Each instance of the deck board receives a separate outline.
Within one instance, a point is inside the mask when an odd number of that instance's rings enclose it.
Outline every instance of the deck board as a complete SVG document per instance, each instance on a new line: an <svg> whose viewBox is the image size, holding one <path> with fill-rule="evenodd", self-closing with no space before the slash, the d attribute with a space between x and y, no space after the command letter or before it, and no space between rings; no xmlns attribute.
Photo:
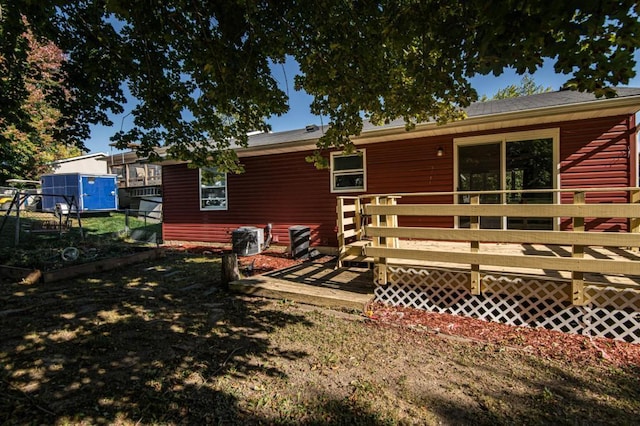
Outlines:
<svg viewBox="0 0 640 426"><path fill-rule="evenodd" d="M323 263L306 262L299 265L265 274L250 277L230 283L230 289L235 292L262 297L291 300L301 303L338 308L345 308L362 310L364 306L372 300L374 287L372 273L368 268L335 268L335 262Z"/></svg>
<svg viewBox="0 0 640 426"><path fill-rule="evenodd" d="M479 252L484 253L525 256L530 255L560 257L571 257L571 246L533 244L508 244L480 243ZM481 266L481 272L499 272L532 276L542 276L552 279L571 280L571 272L528 268L503 267L495 266ZM469 252L470 243L437 241L414 241L400 240L399 244L400 248L404 248L456 252ZM632 250L624 250L617 248L598 247L590 248L586 249L584 257L588 259L629 260L640 261L640 254ZM584 273L585 282L601 284L607 284L627 286L640 286L640 277L608 274ZM390 258L386 260L389 264L425 266L459 270L467 267L463 264L436 262L430 262Z"/></svg>

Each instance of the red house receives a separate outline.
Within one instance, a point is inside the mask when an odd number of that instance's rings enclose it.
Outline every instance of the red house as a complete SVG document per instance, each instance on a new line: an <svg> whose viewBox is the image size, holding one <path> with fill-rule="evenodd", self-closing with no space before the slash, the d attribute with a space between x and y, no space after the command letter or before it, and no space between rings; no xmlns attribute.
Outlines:
<svg viewBox="0 0 640 426"><path fill-rule="evenodd" d="M318 247L336 247L336 197L345 195L394 193L512 189L547 189L597 187L629 187L637 185L638 161L636 114L640 109L640 88L619 88L617 98L597 99L592 95L570 91L552 92L510 99L475 103L466 110L467 119L443 125L425 123L408 132L400 122L378 127L367 125L360 136L353 139L360 154L346 156L339 152L329 152L331 170L319 170L304 160L314 149L324 129L314 126L292 131L251 136L248 148L237 150L246 171L242 174L223 174L210 169L191 169L186 164L167 161L163 165L163 191L164 207L163 236L166 242L180 241L230 243L232 231L242 226L264 227L271 222L275 242L289 244L288 228L293 225L305 225L311 229L311 245ZM481 228L551 229L559 225L541 220L485 218ZM481 202L532 203L562 202L557 194L540 192L529 198L489 199L505 195L488 196ZM587 223L587 227L603 230L625 230L628 223L611 221ZM626 191L601 193L599 203L628 201ZM465 227L464 218L431 218L431 225ZM467 202L449 197L438 202Z"/></svg>

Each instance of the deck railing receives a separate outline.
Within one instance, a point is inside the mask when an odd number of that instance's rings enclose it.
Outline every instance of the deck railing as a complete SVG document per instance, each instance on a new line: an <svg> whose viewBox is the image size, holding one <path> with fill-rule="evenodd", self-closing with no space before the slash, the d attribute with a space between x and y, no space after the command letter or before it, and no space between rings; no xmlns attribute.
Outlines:
<svg viewBox="0 0 640 426"><path fill-rule="evenodd" d="M143 176L141 177L133 177L128 179L120 178L118 180L118 186L121 188L129 188L149 186L160 186L162 183L162 178L159 176L153 176L149 177Z"/></svg>
<svg viewBox="0 0 640 426"><path fill-rule="evenodd" d="M616 250L637 249L640 245L640 188L587 188L552 190L452 192L368 195L359 197L339 197L337 210L340 261L350 260L356 256L375 261L378 284L387 284L389 259L401 259L405 261L438 262L470 265L470 294L482 294L480 265L487 266L544 269L571 272L571 302L575 305L585 304L584 273L616 274L640 277L640 262L632 256L619 259L588 259L584 257L586 248L607 247ZM571 247L571 256L561 257L489 253L480 251L482 243L563 245ZM551 218L553 230L501 229L481 229L482 218ZM555 199L563 198L564 204L481 204L481 195L499 194L504 200L508 194L541 193L555 193ZM398 226L398 217L451 217L454 224L460 216L468 218L469 228L420 227ZM456 242L465 242L469 248L464 251L454 251L435 248L400 248L399 239ZM599 232L585 230L585 218L610 220L616 218L626 220L628 232ZM626 202L599 204L590 204L588 194L605 193L627 193ZM445 195L456 201L464 195L470 204L449 204L409 203L409 197L420 196L421 200ZM560 226L561 219L571 218L571 226ZM568 194L572 195L572 202L567 202Z"/></svg>
<svg viewBox="0 0 640 426"><path fill-rule="evenodd" d="M150 164L139 162L134 163L122 164L111 164L109 167L109 172L118 175L117 182L119 188L129 188L155 186L161 186L162 182L162 178L161 173L162 169L160 165Z"/></svg>
<svg viewBox="0 0 640 426"><path fill-rule="evenodd" d="M337 216L338 263L338 266L342 266L342 261L349 256L357 256L361 255L360 250L352 248L356 242L363 239L361 216L361 199L358 197L338 197L336 210Z"/></svg>

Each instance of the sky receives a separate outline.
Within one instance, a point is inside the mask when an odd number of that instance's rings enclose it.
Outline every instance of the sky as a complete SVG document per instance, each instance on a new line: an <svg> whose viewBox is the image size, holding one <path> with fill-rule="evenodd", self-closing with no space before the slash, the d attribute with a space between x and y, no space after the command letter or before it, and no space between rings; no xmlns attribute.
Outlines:
<svg viewBox="0 0 640 426"><path fill-rule="evenodd" d="M310 124L327 124L327 120L312 114L308 108L313 98L304 92L295 91L293 87L294 75L299 71L296 62L282 66L278 65L273 68L273 73L279 84L288 93L290 109L288 113L268 120L273 132L277 132L302 128ZM84 143L90 153L102 152L110 155L121 151L109 146L109 137L120 130L128 130L132 125L133 117L128 114L131 108L125 105L125 114L110 117L114 124L110 127L100 126L92 126L91 138ZM490 97L500 89L513 84L519 84L523 78L512 70L508 69L501 75L496 77L492 75L474 77L471 81L479 96L486 95ZM541 69L531 75L536 84L558 90L569 77L554 73L552 61L546 61ZM640 51L637 51L635 56L636 62L636 77L629 82L628 87L640 87Z"/></svg>

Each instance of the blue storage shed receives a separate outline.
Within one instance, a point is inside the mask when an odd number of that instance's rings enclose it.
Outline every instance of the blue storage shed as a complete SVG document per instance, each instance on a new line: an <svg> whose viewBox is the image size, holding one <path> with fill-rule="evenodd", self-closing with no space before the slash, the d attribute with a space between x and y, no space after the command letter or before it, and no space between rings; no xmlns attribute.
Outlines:
<svg viewBox="0 0 640 426"><path fill-rule="evenodd" d="M81 212L118 210L118 197L117 176L114 174L103 174L99 175L93 174L69 173L71 174L51 174L41 176L42 198L42 207L43 211L54 211L57 204L69 204L69 200L72 195L78 202L78 207ZM66 200L64 196L68 197Z"/></svg>

